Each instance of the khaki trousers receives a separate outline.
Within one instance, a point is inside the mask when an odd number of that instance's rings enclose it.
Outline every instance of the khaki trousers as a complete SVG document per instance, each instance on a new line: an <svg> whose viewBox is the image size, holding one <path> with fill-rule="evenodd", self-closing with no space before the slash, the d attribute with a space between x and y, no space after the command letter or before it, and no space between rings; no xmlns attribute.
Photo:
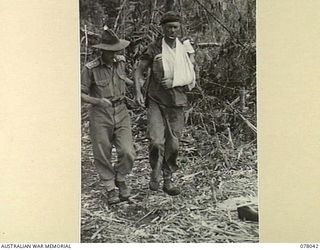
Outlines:
<svg viewBox="0 0 320 250"><path fill-rule="evenodd" d="M149 154L150 165L152 169L151 176L151 180L158 182L161 176L161 170L164 178L171 178L173 173L178 169L177 161L179 145L179 140L184 124L184 114L183 107L168 108L160 105L152 100L148 100L147 118L148 120L148 137L150 141Z"/></svg>
<svg viewBox="0 0 320 250"><path fill-rule="evenodd" d="M110 107L106 109L99 107L93 107L90 113L90 134L92 142L95 165L100 175L101 179L108 190L112 190L115 186L114 182L115 178L120 181L124 181L124 176L131 172L135 156L135 151L133 146L130 118L125 104L121 104L115 107ZM114 167L112 166L111 159L112 147L114 144L118 156L118 160Z"/></svg>

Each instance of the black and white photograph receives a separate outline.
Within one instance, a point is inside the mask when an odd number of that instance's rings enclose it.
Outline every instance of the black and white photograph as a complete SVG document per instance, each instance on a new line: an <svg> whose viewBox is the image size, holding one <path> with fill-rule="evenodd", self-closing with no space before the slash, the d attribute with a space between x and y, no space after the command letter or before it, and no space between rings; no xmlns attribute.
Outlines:
<svg viewBox="0 0 320 250"><path fill-rule="evenodd" d="M81 83L81 243L253 243L259 241L258 167L257 158L256 47L256 0L79 0L79 28Z"/></svg>

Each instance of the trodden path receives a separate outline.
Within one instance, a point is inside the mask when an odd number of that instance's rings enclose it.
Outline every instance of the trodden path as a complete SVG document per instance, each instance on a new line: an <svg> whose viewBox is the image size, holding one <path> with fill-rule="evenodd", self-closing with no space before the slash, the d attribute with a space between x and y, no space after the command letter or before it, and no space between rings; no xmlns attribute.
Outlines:
<svg viewBox="0 0 320 250"><path fill-rule="evenodd" d="M179 161L181 168L175 177L183 190L179 196L171 197L161 191L155 192L149 190L148 185L150 169L148 162L148 142L144 134L144 123L133 118L133 129L137 156L132 173L128 177L128 182L132 189L132 197L130 202L124 202L110 206L106 203L105 192L103 188L99 183L99 178L93 164L93 158L90 140L88 133L88 121L82 121L82 186L81 205L82 209L81 228L81 242L98 242L103 243L126 242L212 242L219 242L223 243L234 242L259 242L258 222L247 222L239 220L237 214L237 206L246 203L257 204L257 181L256 148L255 143L241 144L231 150L224 148L224 152L232 162L232 168L226 168L222 158L214 147L214 137L209 135L200 129L186 127L183 137ZM220 144L224 145L223 137Z"/></svg>

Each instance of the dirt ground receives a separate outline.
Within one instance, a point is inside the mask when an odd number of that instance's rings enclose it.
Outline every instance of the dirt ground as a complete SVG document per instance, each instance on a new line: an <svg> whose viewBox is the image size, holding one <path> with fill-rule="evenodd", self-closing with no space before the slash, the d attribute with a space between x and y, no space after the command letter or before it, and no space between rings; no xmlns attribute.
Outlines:
<svg viewBox="0 0 320 250"><path fill-rule="evenodd" d="M135 145L137 156L132 173L128 177L128 182L132 189L132 196L130 201L108 206L104 189L99 182L99 177L94 167L90 138L88 134L88 121L83 121L82 128L82 199L81 242L98 242L102 243L125 242L217 242L225 243L230 242L259 242L258 222L242 221L238 219L237 206L244 204L250 204L257 210L257 178L256 149L255 142L244 144L239 144L232 152L225 150L224 154L228 156L232 164L231 168L226 167L223 160L227 156L219 157L218 151L214 149L214 138L202 130L195 127L186 127L182 138L179 162L181 167L174 177L182 188L182 192L179 196L171 197L162 191L152 192L148 188L150 169L148 162L148 141L145 137L145 121L139 117L133 120L133 129ZM115 156L112 161L117 161ZM222 138L220 143L224 143Z"/></svg>

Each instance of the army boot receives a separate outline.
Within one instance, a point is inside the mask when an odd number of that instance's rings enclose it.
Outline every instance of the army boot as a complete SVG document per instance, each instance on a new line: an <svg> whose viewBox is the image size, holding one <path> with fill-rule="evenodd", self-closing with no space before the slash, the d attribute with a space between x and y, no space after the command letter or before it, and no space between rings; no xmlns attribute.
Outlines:
<svg viewBox="0 0 320 250"><path fill-rule="evenodd" d="M181 192L179 188L180 187L174 186L173 182L171 178L164 178L163 191L168 194L172 196L175 196L180 194Z"/></svg>
<svg viewBox="0 0 320 250"><path fill-rule="evenodd" d="M119 195L119 193L117 189L113 189L107 192L107 200L109 205L115 204L120 202Z"/></svg>
<svg viewBox="0 0 320 250"><path fill-rule="evenodd" d="M130 190L126 184L126 182L125 181L121 181L115 180L115 184L119 189L119 197L121 201L124 201L129 199L130 195Z"/></svg>
<svg viewBox="0 0 320 250"><path fill-rule="evenodd" d="M149 188L150 190L155 191L159 190L160 185L158 181L150 180L149 184Z"/></svg>

